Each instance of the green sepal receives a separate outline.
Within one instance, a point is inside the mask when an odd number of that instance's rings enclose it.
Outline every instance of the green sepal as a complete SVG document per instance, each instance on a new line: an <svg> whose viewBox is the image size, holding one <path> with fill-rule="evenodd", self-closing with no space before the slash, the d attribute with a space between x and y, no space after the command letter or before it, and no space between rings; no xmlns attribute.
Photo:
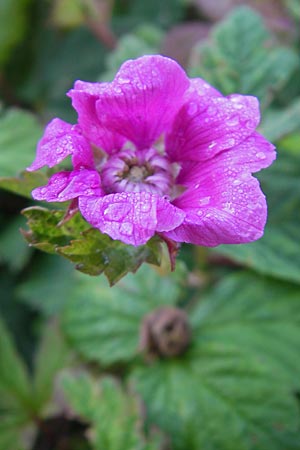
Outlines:
<svg viewBox="0 0 300 450"><path fill-rule="evenodd" d="M22 211L27 219L30 231L23 231L23 235L30 245L46 252L59 254L76 264L76 269L84 273L92 275L97 275L104 273L112 285L129 272L135 272L143 262L159 265L161 254L161 242L158 237L154 237L145 245L136 247L124 244L119 241L113 240L108 236L93 228L78 214L64 222L66 212L61 210L50 210L40 207L31 207Z"/></svg>

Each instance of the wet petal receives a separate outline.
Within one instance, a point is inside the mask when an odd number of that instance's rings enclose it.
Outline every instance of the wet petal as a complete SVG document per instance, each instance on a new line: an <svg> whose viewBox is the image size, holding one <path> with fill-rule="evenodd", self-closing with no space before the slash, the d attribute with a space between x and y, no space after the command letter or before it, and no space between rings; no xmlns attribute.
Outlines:
<svg viewBox="0 0 300 450"><path fill-rule="evenodd" d="M258 180L252 177L250 173L241 170L241 166L229 166L225 158L218 161L209 161L205 164L198 163L194 168L193 181L185 192L173 202L175 206L184 210L186 214L185 220L181 226L165 235L178 242L187 242L199 245L214 246L224 243L244 243L253 241L261 237L263 233L267 215L267 210L265 198L260 188Z"/></svg>
<svg viewBox="0 0 300 450"><path fill-rule="evenodd" d="M57 118L55 118L46 127L44 135L38 144L36 157L34 161L27 170L32 171L38 170L44 166L52 167L64 160L68 155L73 155L73 163L75 168L81 167L91 167L93 164L93 158L91 149L89 143L81 133L80 128L76 125L72 125Z"/></svg>
<svg viewBox="0 0 300 450"><path fill-rule="evenodd" d="M276 156L275 147L262 136L259 133L255 132L240 144L228 150L224 151L217 155L212 159L201 162L189 161L181 165L181 170L177 178L177 184L185 186L193 186L197 188L201 184L205 183L204 179L211 180L217 173L217 177L222 176L229 169L236 177L235 184L238 184L239 174L241 173L256 172L267 167L275 160Z"/></svg>
<svg viewBox="0 0 300 450"><path fill-rule="evenodd" d="M187 102L188 101L193 101L194 96L196 95L202 97L200 96L207 97L223 97L223 95L216 89L204 80L200 78L193 78L191 79L190 80L190 87L185 97Z"/></svg>
<svg viewBox="0 0 300 450"><path fill-rule="evenodd" d="M72 98L72 104L78 115L78 122L85 135L91 143L110 154L110 153L121 148L125 141L123 137L116 133L111 132L100 124L96 112L96 102L105 91L109 83L91 83L78 80L75 84L74 89L70 90L67 95Z"/></svg>
<svg viewBox="0 0 300 450"><path fill-rule="evenodd" d="M259 106L258 101L256 97L234 94L226 97L195 95L193 100L186 102L176 117L171 133L167 135L166 144L167 153L173 161L184 161L188 160L197 161L203 161L213 157L220 152L226 149L232 148L242 142L255 131L260 119Z"/></svg>
<svg viewBox="0 0 300 450"><path fill-rule="evenodd" d="M157 55L140 57L135 60L129 60L122 65L113 82L105 86L97 103L97 111L100 123L111 131L121 134L141 149L149 147L159 136L169 128L183 101L183 96L189 85L189 81L183 69L173 60Z"/></svg>
<svg viewBox="0 0 300 450"><path fill-rule="evenodd" d="M96 171L88 170L75 170L70 172L65 171L54 174L49 180L47 185L34 189L32 193L33 198L37 200L44 200L50 202L64 202L78 197L81 195L102 195L102 191L100 187L100 179L99 175Z"/></svg>
<svg viewBox="0 0 300 450"><path fill-rule="evenodd" d="M141 192L137 193L123 193L109 194L102 198L96 197L79 197L79 208L83 216L89 223L102 232L107 234L113 239L121 240L122 242L136 246L144 244L155 234L155 231L163 231L168 230L177 226L181 223L184 217L184 213L180 211L166 200L146 192Z"/></svg>

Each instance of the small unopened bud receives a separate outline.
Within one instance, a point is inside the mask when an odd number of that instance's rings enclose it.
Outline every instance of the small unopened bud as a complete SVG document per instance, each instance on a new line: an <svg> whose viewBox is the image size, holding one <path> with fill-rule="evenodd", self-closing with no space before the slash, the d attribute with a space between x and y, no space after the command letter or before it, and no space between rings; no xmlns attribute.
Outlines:
<svg viewBox="0 0 300 450"><path fill-rule="evenodd" d="M162 307L145 316L142 323L140 333L140 350L146 354L147 359L155 359L155 357L173 357L183 354L189 345L191 337L191 332L188 320L187 314L181 309L173 307Z"/></svg>

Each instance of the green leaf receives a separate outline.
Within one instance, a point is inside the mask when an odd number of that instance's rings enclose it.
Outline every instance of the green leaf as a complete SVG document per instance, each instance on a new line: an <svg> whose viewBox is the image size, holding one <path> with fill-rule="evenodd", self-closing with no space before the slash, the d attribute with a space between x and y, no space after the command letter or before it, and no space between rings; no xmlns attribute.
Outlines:
<svg viewBox="0 0 300 450"><path fill-rule="evenodd" d="M174 450L197 450L201 448L224 450L238 449L249 450L266 449L270 450L297 449L299 440L299 415L295 392L299 387L300 360L296 357L300 347L300 292L299 287L262 278L250 273L238 273L226 279L208 293L191 312L191 320L193 328L193 343L185 355L181 358L158 361L154 364L135 369L132 376L146 404L150 423L155 423L172 436Z"/></svg>
<svg viewBox="0 0 300 450"><path fill-rule="evenodd" d="M285 137L291 133L297 131L300 127L300 98L297 98L287 107L285 109L277 110L272 110L266 113L262 124L260 128L261 133L270 140L275 142Z"/></svg>
<svg viewBox="0 0 300 450"><path fill-rule="evenodd" d="M73 347L89 360L94 360L105 366L120 362L128 362L138 355L139 335L140 326L144 316L151 311L164 305L174 305L178 300L185 275L185 269L178 263L176 271L168 276L163 277L150 266L144 266L134 275L128 275L111 289L104 279L87 279L87 277L80 278L74 289L74 294L66 307L62 321L62 328Z"/></svg>
<svg viewBox="0 0 300 450"><path fill-rule="evenodd" d="M35 42L32 68L26 80L22 85L18 86L17 95L24 101L34 105L38 111L43 112L43 116L49 119L56 117L72 122L76 122L76 111L71 107L70 99L65 96L66 92L72 88L73 84L76 79L95 81L104 67L104 59L106 55L106 50L99 40L85 27L78 27L70 31L62 32L49 26L49 18L46 11L44 24L41 20L35 35Z"/></svg>
<svg viewBox="0 0 300 450"><path fill-rule="evenodd" d="M75 263L78 270L91 275L97 275L104 273L112 285L129 272L135 272L143 262L147 262L158 265L160 261L161 244L159 239L154 237L145 245L137 247L126 245L119 241L112 240L108 235L102 234L97 230L91 228L78 213L64 224L60 224L65 215L65 211L51 210L39 207L32 207L24 210L23 214L27 217L30 230L23 233L29 244L41 250L51 253L58 253Z"/></svg>
<svg viewBox="0 0 300 450"><path fill-rule="evenodd" d="M0 4L0 67L4 64L8 58L11 50L15 45L21 41L26 30L28 5L31 0L3 0Z"/></svg>
<svg viewBox="0 0 300 450"><path fill-rule="evenodd" d="M283 151L289 153L294 156L297 157L298 154L299 156L300 140L300 131L289 134L288 136L287 136L281 139L279 145L282 150Z"/></svg>
<svg viewBox="0 0 300 450"><path fill-rule="evenodd" d="M76 377L71 375L65 375L62 381L64 393L69 401L75 412L91 423L91 433L94 450L108 449L115 450L130 450L134 449L147 450L160 450L158 438L150 439L147 443L141 432L138 401L133 395L129 395L122 390L118 382L111 377L107 377L103 378L99 381L94 380L90 375L83 373Z"/></svg>
<svg viewBox="0 0 300 450"><path fill-rule="evenodd" d="M0 114L0 187L26 197L31 198L31 192L33 188L45 184L47 180L46 176L40 173L29 173L24 171L31 163L34 159L37 142L41 135L42 128L33 114L15 108L11 108Z"/></svg>
<svg viewBox="0 0 300 450"><path fill-rule="evenodd" d="M29 361L33 345L33 331L32 327L28 325L32 318L32 310L24 305L20 304L19 300L15 293L16 286L19 279L18 274L8 270L6 266L2 266L0 273L0 315L6 323L9 330L14 339L16 345L19 350L27 361Z"/></svg>
<svg viewBox="0 0 300 450"><path fill-rule="evenodd" d="M285 3L288 8L290 12L294 17L297 20L299 20L300 18L299 1L297 0L285 0Z"/></svg>
<svg viewBox="0 0 300 450"><path fill-rule="evenodd" d="M262 273L294 282L300 283L300 230L299 226L300 218L300 200L299 196L300 188L300 165L299 152L294 154L285 152L279 148L277 161L259 176L264 193L266 194L268 206L268 220L264 235L260 240L249 244L237 245L222 245L211 251L216 253L220 253L231 258L236 261L252 268Z"/></svg>
<svg viewBox="0 0 300 450"><path fill-rule="evenodd" d="M33 385L34 399L34 407L39 415L42 413L42 409L45 407L53 394L55 377L59 371L67 366L70 360L70 355L69 350L55 323L50 322L45 328L43 334L38 350L36 354Z"/></svg>
<svg viewBox="0 0 300 450"><path fill-rule="evenodd" d="M7 417L1 418L0 429L0 450L29 450L29 448L26 444L25 439L22 437L23 433L22 426L26 420L26 417L18 416L14 415L14 418Z"/></svg>
<svg viewBox="0 0 300 450"><path fill-rule="evenodd" d="M165 28L169 28L173 24L177 23L181 19L182 19L185 13L185 2L181 0L164 0L163 2L159 0L153 0L150 2L142 2L139 0L132 0L131 2L123 3L118 1L115 8L116 12L113 18L113 24L119 25L119 28L123 28L130 29L141 23L155 23ZM118 16L118 2L123 16Z"/></svg>
<svg viewBox="0 0 300 450"><path fill-rule="evenodd" d="M37 142L41 135L42 130L35 117L30 113L17 109L13 108L6 111L0 115L0 180L4 177L13 177L30 165L34 158Z"/></svg>
<svg viewBox="0 0 300 450"><path fill-rule="evenodd" d="M84 233L80 239L72 241L69 246L57 249L59 253L77 264L76 268L84 273L92 275L98 275L103 272L108 279L111 285L113 285L129 272L136 272L143 262L148 262L154 264L159 265L160 261L160 241L154 238L144 245L137 247L126 245L119 241L114 241L106 235L101 234L98 230L91 229Z"/></svg>
<svg viewBox="0 0 300 450"><path fill-rule="evenodd" d="M148 25L142 25L135 29L134 32L123 35L119 40L116 49L112 52L108 54L106 66L108 70L103 74L101 76L101 80L105 81L112 80L123 62L129 59L133 59L148 54L154 54L159 53L159 46L162 39L162 32L156 27Z"/></svg>
<svg viewBox="0 0 300 450"><path fill-rule="evenodd" d="M85 19L83 8L84 8L82 0L54 0L52 8L52 20L55 25L62 28L72 28L77 27L83 24Z"/></svg>
<svg viewBox="0 0 300 450"><path fill-rule="evenodd" d="M5 399L13 406L18 406L26 407L31 396L31 391L27 373L23 363L16 352L12 341L2 321L0 321L0 390Z"/></svg>
<svg viewBox="0 0 300 450"><path fill-rule="evenodd" d="M27 304L32 308L40 312L46 317L55 315L62 309L72 293L73 289L73 283L75 283L75 276L74 269L70 263L66 260L52 255L47 255L41 254L38 259L33 260L31 267L31 271L23 282L19 283L16 289L18 300Z"/></svg>
<svg viewBox="0 0 300 450"><path fill-rule="evenodd" d="M0 234L0 263L6 263L11 270L17 272L23 268L28 261L31 254L31 250L26 243L20 232L20 228L24 225L24 218L17 216L15 219L11 220Z"/></svg>
<svg viewBox="0 0 300 450"><path fill-rule="evenodd" d="M225 94L236 92L255 95L260 99L264 107L271 102L275 95L285 84L299 63L298 57L291 49L276 46L271 44L272 36L265 27L261 17L248 7L235 8L232 13L216 26L211 36L211 41L204 44L200 43L196 48L192 58L193 64L190 71L192 76L201 76Z"/></svg>
<svg viewBox="0 0 300 450"><path fill-rule="evenodd" d="M89 228L89 226L78 213L65 223L61 225L60 224L64 217L66 212L62 210L50 210L40 207L31 207L22 211L22 212L29 222L27 224L30 230L23 233L29 244L39 249L49 253L56 253L58 248L68 245L72 239L80 236L81 232Z"/></svg>
<svg viewBox="0 0 300 450"><path fill-rule="evenodd" d="M2 321L0 321L0 449L10 450L23 449L22 440L22 431L24 427L29 424L30 420L32 392L27 373L23 363L16 352L12 341Z"/></svg>
<svg viewBox="0 0 300 450"><path fill-rule="evenodd" d="M48 179L46 175L40 172L27 172L23 171L18 176L0 177L0 187L16 194L32 199L31 193L34 188L47 184Z"/></svg>

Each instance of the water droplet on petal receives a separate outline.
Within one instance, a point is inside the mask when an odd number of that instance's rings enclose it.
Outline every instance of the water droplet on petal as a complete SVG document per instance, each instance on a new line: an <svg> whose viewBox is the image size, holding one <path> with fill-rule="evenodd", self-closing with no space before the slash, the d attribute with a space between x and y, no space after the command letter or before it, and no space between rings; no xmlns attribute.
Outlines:
<svg viewBox="0 0 300 450"><path fill-rule="evenodd" d="M229 100L231 100L233 108L238 109L242 109L243 107L243 103L240 102L241 99L238 97L233 97Z"/></svg>
<svg viewBox="0 0 300 450"><path fill-rule="evenodd" d="M203 197L203 198L199 200L199 205L202 206L208 205L210 202L211 197L209 196L205 197Z"/></svg>
<svg viewBox="0 0 300 450"><path fill-rule="evenodd" d="M189 115L193 116L197 111L198 110L198 106L195 102L191 102L188 106L188 107L187 111Z"/></svg>
<svg viewBox="0 0 300 450"><path fill-rule="evenodd" d="M118 79L118 83L123 84L128 84L132 81L131 80L127 78L123 78L121 77L119 78Z"/></svg>
<svg viewBox="0 0 300 450"><path fill-rule="evenodd" d="M235 144L235 139L233 138L228 139L225 143L225 145L229 147L233 147Z"/></svg>
<svg viewBox="0 0 300 450"><path fill-rule="evenodd" d="M207 114L212 115L214 115L216 112L216 108L213 106L209 106L207 109Z"/></svg>
<svg viewBox="0 0 300 450"><path fill-rule="evenodd" d="M133 224L128 222L125 222L121 224L120 229L121 234L126 235L128 236L132 234L133 228Z"/></svg>
<svg viewBox="0 0 300 450"><path fill-rule="evenodd" d="M115 93L119 94L123 92L122 91L121 87L117 86L115 86L114 89Z"/></svg>
<svg viewBox="0 0 300 450"><path fill-rule="evenodd" d="M239 124L239 119L236 115L235 117L233 117L226 121L226 124L231 127L235 126Z"/></svg>
<svg viewBox="0 0 300 450"><path fill-rule="evenodd" d="M235 179L232 184L236 186L240 185L242 182L243 181L239 179Z"/></svg>
<svg viewBox="0 0 300 450"><path fill-rule="evenodd" d="M149 203L144 203L140 206L142 207L140 208L142 212L149 212L151 209L151 204Z"/></svg>
<svg viewBox="0 0 300 450"><path fill-rule="evenodd" d="M259 153L256 153L256 157L261 160L264 160L266 157L265 153L261 152L257 152Z"/></svg>
<svg viewBox="0 0 300 450"><path fill-rule="evenodd" d="M254 124L252 120L249 120L245 122L246 129L247 128L251 129L254 128ZM255 142L255 140L254 138L252 142Z"/></svg>
<svg viewBox="0 0 300 450"><path fill-rule="evenodd" d="M131 206L124 203L115 203L108 205L103 212L103 215L109 220L114 221L118 221L122 220L127 216L131 209Z"/></svg>

